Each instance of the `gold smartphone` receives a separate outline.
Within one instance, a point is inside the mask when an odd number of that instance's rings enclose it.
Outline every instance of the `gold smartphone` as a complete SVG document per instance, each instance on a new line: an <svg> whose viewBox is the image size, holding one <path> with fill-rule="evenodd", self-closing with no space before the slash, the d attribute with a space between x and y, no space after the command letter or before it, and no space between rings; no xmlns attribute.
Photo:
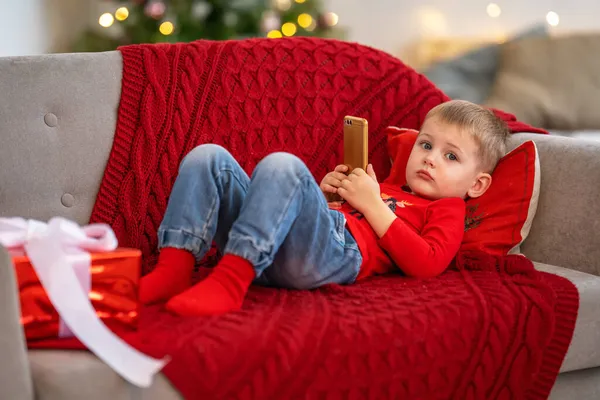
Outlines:
<svg viewBox="0 0 600 400"><path fill-rule="evenodd" d="M344 164L349 167L348 172L349 173L356 168L361 168L365 170L368 164L368 123L366 119L353 116L344 116Z"/></svg>
<svg viewBox="0 0 600 400"><path fill-rule="evenodd" d="M345 116L343 130L343 144L344 148L343 163L348 166L347 175L354 169L359 168L366 169L368 162L368 124L366 119L353 116ZM330 202L343 200L338 194L327 193L326 198Z"/></svg>

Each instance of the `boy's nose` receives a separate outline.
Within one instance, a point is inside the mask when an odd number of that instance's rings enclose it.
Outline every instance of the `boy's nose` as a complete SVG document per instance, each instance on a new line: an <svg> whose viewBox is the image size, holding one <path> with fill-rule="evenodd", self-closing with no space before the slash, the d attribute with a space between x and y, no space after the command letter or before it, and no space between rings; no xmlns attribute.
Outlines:
<svg viewBox="0 0 600 400"><path fill-rule="evenodd" d="M434 163L431 157L425 157L424 162L424 164L429 166L433 168L434 167Z"/></svg>

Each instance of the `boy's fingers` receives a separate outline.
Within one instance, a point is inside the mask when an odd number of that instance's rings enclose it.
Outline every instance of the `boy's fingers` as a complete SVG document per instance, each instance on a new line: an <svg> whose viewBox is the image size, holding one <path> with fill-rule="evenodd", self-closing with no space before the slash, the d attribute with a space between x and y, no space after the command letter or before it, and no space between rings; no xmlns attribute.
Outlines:
<svg viewBox="0 0 600 400"><path fill-rule="evenodd" d="M348 177L344 174L339 172L333 172L330 176L340 181L342 181Z"/></svg>
<svg viewBox="0 0 600 400"><path fill-rule="evenodd" d="M327 185L336 188L340 186L342 181L339 180L334 178L329 178L331 179L327 179L326 182L323 182Z"/></svg>
<svg viewBox="0 0 600 400"><path fill-rule="evenodd" d="M328 184L323 184L322 186L322 190L331 193L337 193L337 188Z"/></svg>
<svg viewBox="0 0 600 400"><path fill-rule="evenodd" d="M367 167L367 171L366 171L369 176L370 176L375 180L377 180L375 172L371 163Z"/></svg>
<svg viewBox="0 0 600 400"><path fill-rule="evenodd" d="M348 178L345 174L332 173L332 174L326 177L323 182L324 183L337 187L339 187L340 186L342 181L348 179Z"/></svg>
<svg viewBox="0 0 600 400"><path fill-rule="evenodd" d="M352 172L352 174L359 176L364 175L366 173L363 169L359 168L355 168Z"/></svg>
<svg viewBox="0 0 600 400"><path fill-rule="evenodd" d="M348 169L347 165L341 164L337 166L336 166L334 170L336 172L346 172Z"/></svg>

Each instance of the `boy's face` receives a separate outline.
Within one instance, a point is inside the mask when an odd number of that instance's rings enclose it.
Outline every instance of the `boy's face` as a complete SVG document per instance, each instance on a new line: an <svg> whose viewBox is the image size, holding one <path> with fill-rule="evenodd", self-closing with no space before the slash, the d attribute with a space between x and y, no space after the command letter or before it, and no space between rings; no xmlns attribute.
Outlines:
<svg viewBox="0 0 600 400"><path fill-rule="evenodd" d="M487 190L491 181L491 176L481 170L478 154L478 145L473 137L456 126L439 121L436 117L426 119L423 125L410 155L406 170L406 180L412 191L419 196L433 200L450 197L477 197Z"/></svg>

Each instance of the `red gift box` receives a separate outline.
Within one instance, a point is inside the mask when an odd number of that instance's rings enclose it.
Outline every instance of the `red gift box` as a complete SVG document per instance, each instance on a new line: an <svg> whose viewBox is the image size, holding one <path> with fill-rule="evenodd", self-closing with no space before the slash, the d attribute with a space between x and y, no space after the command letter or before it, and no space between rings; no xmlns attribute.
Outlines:
<svg viewBox="0 0 600 400"><path fill-rule="evenodd" d="M138 289L141 270L141 250L127 248L119 248L113 251L107 252L90 253L91 259L89 271L91 282L89 294L89 299L99 319L110 329L116 332L131 331L136 329L138 316ZM54 338L71 336L70 331L62 322L60 317L50 301L38 277L27 256L21 251L10 251L15 269L20 296L21 312L21 320L27 340Z"/></svg>

